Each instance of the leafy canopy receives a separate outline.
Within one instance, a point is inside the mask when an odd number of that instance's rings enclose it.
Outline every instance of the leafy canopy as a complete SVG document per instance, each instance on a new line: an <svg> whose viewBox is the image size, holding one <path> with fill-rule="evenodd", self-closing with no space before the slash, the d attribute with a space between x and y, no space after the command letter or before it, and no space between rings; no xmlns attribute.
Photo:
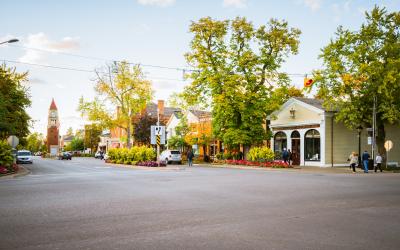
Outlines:
<svg viewBox="0 0 400 250"><path fill-rule="evenodd" d="M191 51L186 54L186 60L195 69L188 76L194 81L185 88L184 95L188 103L211 103L213 118L213 134L227 145L233 147L242 144L248 145L260 143L267 137L263 125L269 111L267 105L275 89L284 86L288 86L289 80L286 74L277 71L290 54L296 54L298 50L300 30L289 27L287 22L271 19L267 24L256 27L244 18L239 17L232 20L217 21L209 17L205 17L191 24L190 28L193 38L190 45Z"/></svg>
<svg viewBox="0 0 400 250"><path fill-rule="evenodd" d="M101 127L110 128L118 127L124 129L127 135L127 147L131 146L132 121L133 117L145 108L147 103L151 100L152 96L151 83L145 77L139 65L131 66L128 62L117 62L113 65L107 65L105 72L100 72L96 71L97 75L95 89L97 93L97 97L92 101L86 102L82 97L79 102L78 110L91 121L97 122ZM116 116L112 114L118 109ZM107 107L111 107L112 111L108 110Z"/></svg>

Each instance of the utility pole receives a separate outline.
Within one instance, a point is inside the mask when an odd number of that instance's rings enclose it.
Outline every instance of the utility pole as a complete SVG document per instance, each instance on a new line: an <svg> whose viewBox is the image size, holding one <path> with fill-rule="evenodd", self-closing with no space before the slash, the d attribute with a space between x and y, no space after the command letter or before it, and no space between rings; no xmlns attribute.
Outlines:
<svg viewBox="0 0 400 250"><path fill-rule="evenodd" d="M373 166L375 166L375 154L376 136L376 95L374 95L373 104L373 122L372 139L372 150Z"/></svg>
<svg viewBox="0 0 400 250"><path fill-rule="evenodd" d="M160 146L158 142L157 144L157 155L158 167L160 167ZM157 126L160 126L159 119L160 121L159 109L158 107L157 110Z"/></svg>

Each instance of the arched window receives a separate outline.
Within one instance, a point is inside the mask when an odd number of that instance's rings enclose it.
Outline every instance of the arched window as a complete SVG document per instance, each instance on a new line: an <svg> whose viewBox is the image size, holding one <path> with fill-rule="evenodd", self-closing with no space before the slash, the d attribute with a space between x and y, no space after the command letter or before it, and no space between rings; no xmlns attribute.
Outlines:
<svg viewBox="0 0 400 250"><path fill-rule="evenodd" d="M280 131L281 132L277 132L274 137L274 151L277 152L282 152L283 150L283 148L287 148L287 138L285 133Z"/></svg>
<svg viewBox="0 0 400 250"><path fill-rule="evenodd" d="M291 138L294 139L300 139L300 133L296 130L291 133Z"/></svg>
<svg viewBox="0 0 400 250"><path fill-rule="evenodd" d="M305 160L310 161L320 161L320 134L317 130L313 129L309 130L305 133Z"/></svg>

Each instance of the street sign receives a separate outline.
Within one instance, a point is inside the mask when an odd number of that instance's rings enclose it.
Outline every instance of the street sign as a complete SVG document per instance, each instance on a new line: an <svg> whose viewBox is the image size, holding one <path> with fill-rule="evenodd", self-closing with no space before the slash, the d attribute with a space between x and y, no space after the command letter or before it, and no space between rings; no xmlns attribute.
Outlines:
<svg viewBox="0 0 400 250"><path fill-rule="evenodd" d="M371 145L372 143L372 137L368 137L368 145Z"/></svg>
<svg viewBox="0 0 400 250"><path fill-rule="evenodd" d="M386 150L386 151L390 151L393 147L393 142L391 140L387 140L384 144L384 146Z"/></svg>
<svg viewBox="0 0 400 250"><path fill-rule="evenodd" d="M14 148L19 144L19 140L18 137L17 137L13 135L11 136L9 136L7 140L8 144L13 148Z"/></svg>
<svg viewBox="0 0 400 250"><path fill-rule="evenodd" d="M156 142L158 146L161 144L161 137L160 139L161 136L160 135L156 135Z"/></svg>
<svg viewBox="0 0 400 250"><path fill-rule="evenodd" d="M160 136L160 144L163 145L165 144L165 139L166 135L165 130L165 126L151 126L151 133L150 137L151 141L151 144L155 145L157 144L156 137L157 135Z"/></svg>

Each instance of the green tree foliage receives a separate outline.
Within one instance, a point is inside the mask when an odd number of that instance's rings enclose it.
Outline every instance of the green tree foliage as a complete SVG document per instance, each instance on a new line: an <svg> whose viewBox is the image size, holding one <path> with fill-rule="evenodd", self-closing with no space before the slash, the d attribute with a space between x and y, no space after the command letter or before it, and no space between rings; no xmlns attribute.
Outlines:
<svg viewBox="0 0 400 250"><path fill-rule="evenodd" d="M184 137L178 136L172 136L172 137L168 139L168 148L173 149L177 149L181 150L187 145L185 141Z"/></svg>
<svg viewBox="0 0 400 250"><path fill-rule="evenodd" d="M400 12L388 13L385 8L375 7L370 13L366 13L366 20L359 30L351 31L341 27L337 28L336 36L327 46L323 48L320 56L323 60L325 66L322 70L315 72L315 79L319 86L318 96L324 99L325 107L339 110L335 120L343 122L348 128L355 128L359 126L370 127L372 123L373 111L373 98L377 97L377 140L378 148L381 153L386 152L383 146L385 138L385 124L391 124L400 122L400 104L399 100L400 90Z"/></svg>
<svg viewBox="0 0 400 250"><path fill-rule="evenodd" d="M190 73L189 77L193 79L191 85L187 86L184 93L186 99L190 104L197 103L211 103L213 118L213 132L216 137L224 142L228 147L237 146L241 144L248 145L261 143L267 137L263 125L268 114L268 102L273 94L275 89L284 86L288 86L289 80L287 75L278 71L281 65L290 54L296 54L298 50L300 30L289 27L287 22L271 19L268 24L256 27L244 18L220 21L206 17L192 23L190 28L193 38L190 45L191 51L186 54L186 59L189 64L196 69Z"/></svg>
<svg viewBox="0 0 400 250"><path fill-rule="evenodd" d="M100 135L102 134L102 130L100 126L97 124L88 124L90 125L85 125L84 140L84 144L86 148L90 148L91 150L91 152L96 152L98 145L98 144L100 141Z"/></svg>
<svg viewBox="0 0 400 250"><path fill-rule="evenodd" d="M70 126L67 130L66 135L70 136L74 134L73 132L73 128L71 127Z"/></svg>
<svg viewBox="0 0 400 250"><path fill-rule="evenodd" d="M30 134L26 139L27 141L27 149L32 152L37 152L41 151L42 147L44 144L43 142L44 138L43 134L35 132L35 133Z"/></svg>
<svg viewBox="0 0 400 250"><path fill-rule="evenodd" d="M10 145L4 140L0 140L0 166L1 166L9 168L11 167L13 162L12 149Z"/></svg>
<svg viewBox="0 0 400 250"><path fill-rule="evenodd" d="M22 84L27 81L28 73L17 73L15 68L7 68L5 64L0 65L0 139L4 139L11 135L15 135L21 139L25 137L29 134L29 126L30 118L25 109L31 105L28 87L27 88Z"/></svg>
<svg viewBox="0 0 400 250"><path fill-rule="evenodd" d="M84 150L84 139L76 137L75 137L68 146L70 146L70 150L65 150L68 151L80 151Z"/></svg>
<svg viewBox="0 0 400 250"><path fill-rule="evenodd" d="M134 134L135 142L147 145L150 145L150 140L151 126L156 124L158 119L147 114L143 114L139 119L135 126Z"/></svg>
<svg viewBox="0 0 400 250"><path fill-rule="evenodd" d="M248 159L251 161L259 161L263 162L266 161L270 161L274 160L274 158L275 154L274 154L273 150L267 147L254 147L250 149L247 155L247 159Z"/></svg>
<svg viewBox="0 0 400 250"><path fill-rule="evenodd" d="M91 121L95 121L105 128L110 128L119 127L126 131L127 137L127 144L130 149L131 144L132 122L135 115L142 111L151 100L152 97L151 82L145 79L144 75L139 65L132 66L126 62L118 62L113 65L108 65L105 72L97 72L95 89L98 95L93 101L89 102L84 101L83 96L80 100L78 110ZM117 115L113 115L117 109L118 109ZM111 106L111 110L106 108Z"/></svg>

